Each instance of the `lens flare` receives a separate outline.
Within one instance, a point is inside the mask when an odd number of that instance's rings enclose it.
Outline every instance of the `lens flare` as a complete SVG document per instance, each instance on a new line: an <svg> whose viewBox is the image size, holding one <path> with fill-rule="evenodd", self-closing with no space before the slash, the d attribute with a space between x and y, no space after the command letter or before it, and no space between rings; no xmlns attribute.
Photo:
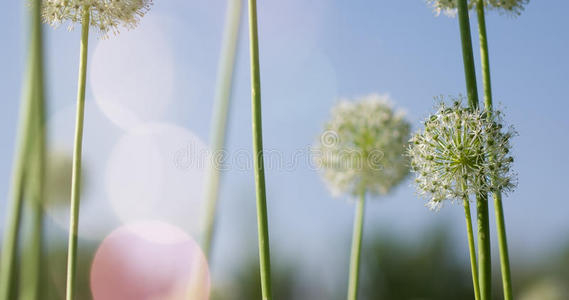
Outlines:
<svg viewBox="0 0 569 300"><path fill-rule="evenodd" d="M120 38L100 40L94 51L90 71L91 87L97 103L103 112L115 123L120 127L127 130L137 126L140 122L161 120L165 113L172 98L174 82L174 61L172 52L159 19L155 16L147 16L136 30L122 32Z"/></svg>
<svg viewBox="0 0 569 300"><path fill-rule="evenodd" d="M91 267L90 280L91 289L94 300L203 300L208 300L210 286L209 271L205 257L196 242L180 228L161 221L142 221L120 227L107 236L100 245L96 253Z"/></svg>
<svg viewBox="0 0 569 300"><path fill-rule="evenodd" d="M203 179L209 158L207 147L199 138L186 129L173 125L158 123L152 123L138 127L122 137L113 150L107 165L105 180L106 190L114 212L123 223L130 223L138 220L157 219L170 222L193 234L198 234L199 218L203 201Z"/></svg>

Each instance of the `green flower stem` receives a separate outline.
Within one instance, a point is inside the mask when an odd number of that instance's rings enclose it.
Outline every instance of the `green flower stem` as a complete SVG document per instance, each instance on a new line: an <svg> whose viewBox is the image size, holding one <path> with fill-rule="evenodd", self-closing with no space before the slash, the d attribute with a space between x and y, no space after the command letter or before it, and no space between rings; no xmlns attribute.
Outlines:
<svg viewBox="0 0 569 300"><path fill-rule="evenodd" d="M15 152L15 161L12 174L10 211L6 218L7 222L4 233L2 248L0 270L0 300L8 300L12 299L12 289L14 285L14 271L16 264L17 252L22 211L22 204L23 200L26 162L25 157L27 156L29 139L29 129L30 125L28 121L29 117L28 112L32 105L29 103L31 96L23 97L22 110L23 113L21 118L17 144Z"/></svg>
<svg viewBox="0 0 569 300"><path fill-rule="evenodd" d="M509 257L503 208L502 203L502 197L501 192L494 192L493 194L496 223L499 246L504 299L509 300L513 300ZM489 57L487 34L484 7L484 3L479 0L476 7L477 11L481 60L482 67L484 94L484 102L486 111L491 112L492 110L492 96L490 72Z"/></svg>
<svg viewBox="0 0 569 300"><path fill-rule="evenodd" d="M39 153L35 156L28 181L31 185L30 190L30 195L26 195L27 212L29 212L29 218L23 218L28 221L30 234L22 255L21 266L21 275L19 300L33 300L40 299L40 282L42 254L42 230L43 216L42 212L43 188L43 161ZM38 149L38 152L43 152L39 145L33 149Z"/></svg>
<svg viewBox="0 0 569 300"><path fill-rule="evenodd" d="M481 298L483 300L487 300L491 299L491 258L490 241L489 220L488 197L487 195L479 195L477 198L477 209L478 231L478 244L479 266L479 275Z"/></svg>
<svg viewBox="0 0 569 300"><path fill-rule="evenodd" d="M66 300L73 300L76 275L77 251L78 229L80 198L81 174L82 149L84 114L85 93L87 64L88 44L90 13L88 8L85 8L82 20L82 27L80 51L80 59L78 81L78 87L74 146L72 168L72 176L71 199L70 214L67 271L66 294Z"/></svg>
<svg viewBox="0 0 569 300"><path fill-rule="evenodd" d="M32 127L32 138L31 145L33 150L30 154L29 160L30 164L27 168L29 171L29 176L26 183L30 185L30 198L26 194L26 199L29 209L31 226L29 240L26 250L23 254L22 264L20 299L27 300L35 300L40 298L40 284L42 257L42 239L43 207L45 191L46 138L45 101L44 86L43 41L41 18L41 1L36 1L33 6L33 19L32 38L34 41L32 50L36 61L33 74L35 79L34 84L34 113Z"/></svg>
<svg viewBox="0 0 569 300"><path fill-rule="evenodd" d="M463 204L464 206L465 218L467 230L469 250L471 266L471 270L473 283L473 287L476 300L480 300L480 293L478 275L476 257L476 253L474 239L471 217L470 208L470 203L468 199L465 199Z"/></svg>
<svg viewBox="0 0 569 300"><path fill-rule="evenodd" d="M0 300L8 300L12 299L13 289L15 281L14 271L16 263L16 255L21 217L23 189L24 189L23 184L24 170L20 171L15 171L12 181L12 198L11 209L7 219L7 226L4 235L2 250L1 278L0 287Z"/></svg>
<svg viewBox="0 0 569 300"><path fill-rule="evenodd" d="M504 299L508 300L512 300L513 298L509 258L509 254L507 242L505 223L504 218L504 214L502 204L502 197L500 192L493 193L494 201L495 212L497 231L500 255L502 278L503 285Z"/></svg>
<svg viewBox="0 0 569 300"><path fill-rule="evenodd" d="M256 0L249 0L249 23L250 45L251 74L252 96L252 123L255 179L257 206L257 213L259 248L260 270L262 294L263 300L267 300L272 299L270 261L270 254L267 212L265 181L263 155L262 132L260 76L259 57L258 33Z"/></svg>
<svg viewBox="0 0 569 300"><path fill-rule="evenodd" d="M35 114L43 109L38 109L37 105L43 103L43 72L41 18L40 0L34 0L31 18L31 37L30 46L21 111L20 121L16 145L14 165L12 174L10 211L6 219L7 223L2 244L2 259L0 265L0 300L6 300L13 299L13 289L15 281L14 270L15 269L22 211L22 206L26 181L30 167L29 162L35 134L37 129L36 124L42 124L43 120L36 118ZM38 144L37 153L41 155L41 148ZM38 277L31 280L39 281Z"/></svg>
<svg viewBox="0 0 569 300"><path fill-rule="evenodd" d="M461 41L463 60L469 107L478 108L479 104L476 80L476 76L472 46L471 36L468 12L466 0L457 0L458 18L460 30Z"/></svg>
<svg viewBox="0 0 569 300"><path fill-rule="evenodd" d="M356 204L353 228L351 251L349 273L349 279L347 299L350 300L356 300L358 297L359 275L360 260L361 254L361 249L363 230L363 224L365 204L365 190L360 195L358 199Z"/></svg>
<svg viewBox="0 0 569 300"><path fill-rule="evenodd" d="M478 243L479 274L480 294L480 300L489 300L491 297L491 263L490 242L489 225L488 202L487 195L477 195ZM464 68L468 98L470 107L474 108L478 108L478 97L472 45L467 3L466 0L458 0L457 5L461 39Z"/></svg>
<svg viewBox="0 0 569 300"><path fill-rule="evenodd" d="M214 114L212 120L210 135L210 149L212 156L211 164L207 174L206 193L205 199L206 203L206 208L203 226L202 249L206 256L210 256L212 240L214 232L216 211L219 190L220 174L220 166L216 164L218 156L222 154L225 144L226 129L227 125L229 104L233 82L233 77L238 40L241 15L241 0L228 0L228 4L226 16L226 25L224 33L222 49L219 66L214 106Z"/></svg>
<svg viewBox="0 0 569 300"><path fill-rule="evenodd" d="M476 6L477 14L479 35L480 47L481 60L483 80L484 96L484 104L487 111L492 111L492 100L491 81L490 76L489 57L487 36L486 27L485 15L484 8L484 3L479 0Z"/></svg>
<svg viewBox="0 0 569 300"><path fill-rule="evenodd" d="M41 234L42 226L42 207L34 203L30 205L28 210L30 213L30 232L29 241L26 242L21 262L20 285L19 299L24 300L33 300L40 299L40 285L42 250ZM35 196L31 199L33 202L38 202L39 198L37 194L34 192Z"/></svg>
<svg viewBox="0 0 569 300"><path fill-rule="evenodd" d="M29 175L26 179L26 188L29 185L24 196L26 198L27 210L29 214L30 235L26 244L25 251L22 256L21 267L21 287L19 297L23 300L35 300L40 298L40 284L42 257L43 217L43 207L45 191L45 172L46 150L45 115L45 110L42 92L37 95L37 102L33 105L37 107L35 117L36 122L34 122L35 127L33 146L33 157L30 157Z"/></svg>

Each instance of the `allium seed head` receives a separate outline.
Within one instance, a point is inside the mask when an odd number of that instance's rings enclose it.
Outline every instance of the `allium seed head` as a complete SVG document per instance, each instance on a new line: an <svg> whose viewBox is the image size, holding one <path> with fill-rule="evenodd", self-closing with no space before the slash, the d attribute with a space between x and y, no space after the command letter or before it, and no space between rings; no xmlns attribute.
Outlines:
<svg viewBox="0 0 569 300"><path fill-rule="evenodd" d="M90 14L90 26L99 30L105 36L110 30L117 35L119 27L134 28L138 23L140 18L146 14L152 4L152 0L43 0L42 15L44 22L53 26L57 26L67 21L70 22L69 29L73 28L74 24L81 23L83 15L87 10Z"/></svg>
<svg viewBox="0 0 569 300"><path fill-rule="evenodd" d="M408 173L408 158L404 155L408 144L410 126L404 117L404 113L393 110L387 96L374 94L363 98L356 102L342 101L333 108L331 118L325 125L325 129L316 148L316 161L321 170L324 179L334 195L348 192L354 194L365 192L377 195L386 194L395 186L405 178Z"/></svg>
<svg viewBox="0 0 569 300"><path fill-rule="evenodd" d="M478 1L483 1L485 7L489 9L500 11L502 13L512 14L516 16L521 14L524 9L524 7L530 0L467 0L469 9L475 8ZM426 0L428 4L431 4L438 16L441 12L449 16L455 16L457 7L457 0Z"/></svg>
<svg viewBox="0 0 569 300"><path fill-rule="evenodd" d="M502 115L500 111L495 111L490 115L486 112L463 107L460 100L454 102L453 106L448 106L442 102L435 113L427 118L424 124L424 130L417 133L412 137L408 153L411 159L411 167L416 176L415 182L419 193L428 199L427 206L432 209L440 209L444 200L463 200L468 199L469 195L477 195L497 191L509 192L515 188L515 175L510 168L514 160L509 154L511 149L510 138L516 134L512 127L504 129Z"/></svg>

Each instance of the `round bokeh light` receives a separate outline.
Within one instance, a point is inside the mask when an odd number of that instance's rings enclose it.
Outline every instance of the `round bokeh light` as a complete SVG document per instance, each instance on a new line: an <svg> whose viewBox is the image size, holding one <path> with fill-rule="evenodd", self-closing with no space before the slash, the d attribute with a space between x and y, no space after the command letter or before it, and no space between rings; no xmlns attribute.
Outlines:
<svg viewBox="0 0 569 300"><path fill-rule="evenodd" d="M108 161L105 179L106 190L114 212L120 221L126 224L141 220L154 219L167 221L180 227L194 235L199 233L199 216L202 211L204 174L209 159L207 146L195 135L186 129L174 125L159 123L147 123L124 135L115 146Z"/></svg>
<svg viewBox="0 0 569 300"><path fill-rule="evenodd" d="M106 116L120 127L128 130L146 121L156 121L162 119L172 99L174 84L174 61L172 51L159 17L148 15L136 30L121 32L121 39L105 39L99 41L93 53L92 63L90 65L90 77L91 87L97 103Z"/></svg>
<svg viewBox="0 0 569 300"><path fill-rule="evenodd" d="M143 221L120 227L107 236L100 245L96 253L91 268L90 281L93 300L207 300L209 296L210 282L207 261L200 248L192 238L179 228L161 221Z"/></svg>

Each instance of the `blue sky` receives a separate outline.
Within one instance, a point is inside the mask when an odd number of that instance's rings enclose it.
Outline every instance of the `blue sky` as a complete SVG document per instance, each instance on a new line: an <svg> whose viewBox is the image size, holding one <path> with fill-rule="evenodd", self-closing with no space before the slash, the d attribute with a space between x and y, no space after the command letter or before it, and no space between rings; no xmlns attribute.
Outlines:
<svg viewBox="0 0 569 300"><path fill-rule="evenodd" d="M405 109L415 128L432 108L434 96L465 93L457 20L443 16L436 17L422 1L370 1L290 0L286 1L259 1L259 13L263 114L265 147L290 158L297 150L305 150L315 142L331 107L341 98L351 98L372 93L389 94L396 106ZM519 257L552 250L569 239L569 204L567 200L569 129L567 90L569 71L567 1L532 1L518 18L490 12L487 17L494 98L496 105L505 111L507 120L520 134L514 141L515 168L519 175L519 186L504 202L512 256ZM86 196L89 203L83 213L102 214L110 219L100 230L102 237L120 223L110 207L105 181L106 165L116 146L128 133L130 123L109 119L96 100L101 95L114 94L106 86L133 88L125 96L138 117L137 123L161 122L186 130L183 134L207 142L216 72L225 11L225 1L157 0L149 15L143 19L140 28L100 42L96 35L91 35L87 97L88 107L85 147L93 153L93 162L86 161L95 175ZM277 256L297 257L315 268L344 267L336 259L347 254L353 207L347 198L332 198L316 172L301 164L292 169L268 169L267 176L271 238ZM7 195L25 56L25 28L24 9L21 2L7 1L0 12L0 66L0 86L4 99L0 115L0 138L4 143L0 150L0 195ZM392 195L370 201L366 213L366 235L370 236L379 230L395 232L411 241L440 221L452 227L458 240L464 237L464 222L461 208L449 205L438 213L427 211L408 179ZM220 202L219 236L214 256L217 265L236 263L240 254L256 249L253 175L251 171L234 168L224 173ZM61 147L68 148L75 92L80 32L46 28L50 119L57 129L53 136L64 139ZM247 29L242 25L229 125L228 152L251 151L250 107ZM93 61L105 60L104 51L115 51L115 60L95 69ZM80 230L87 232L98 226L95 219L87 217ZM472 22L478 75L479 63L476 23ZM4 218L5 196L0 199L0 219ZM121 61L132 56L134 64Z"/></svg>

